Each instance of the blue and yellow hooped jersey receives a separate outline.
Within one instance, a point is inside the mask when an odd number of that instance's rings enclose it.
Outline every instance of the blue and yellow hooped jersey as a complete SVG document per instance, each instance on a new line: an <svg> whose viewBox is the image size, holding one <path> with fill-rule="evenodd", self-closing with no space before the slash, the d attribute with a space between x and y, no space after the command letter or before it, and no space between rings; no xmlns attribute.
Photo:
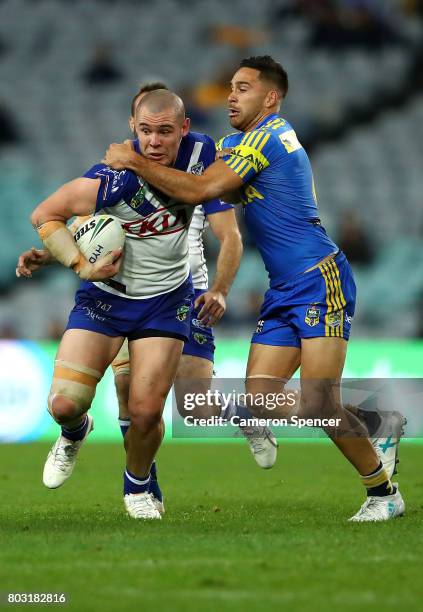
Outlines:
<svg viewBox="0 0 423 612"><path fill-rule="evenodd" d="M320 224L318 216L316 192L310 162L291 125L276 113L267 117L252 132L231 134L218 141L217 149L232 148L231 154L223 156L223 161L243 180L242 195L246 224L261 254L268 272L271 287L277 287L313 266L329 254L336 251L337 247Z"/></svg>

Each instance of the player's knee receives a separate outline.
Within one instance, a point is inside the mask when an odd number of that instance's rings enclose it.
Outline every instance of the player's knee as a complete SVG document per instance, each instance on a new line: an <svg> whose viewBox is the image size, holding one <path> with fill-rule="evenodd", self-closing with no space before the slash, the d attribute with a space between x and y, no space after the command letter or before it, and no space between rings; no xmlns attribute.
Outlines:
<svg viewBox="0 0 423 612"><path fill-rule="evenodd" d="M143 434L145 435L156 429L160 427L161 419L161 411L149 411L142 414L138 414L131 417L131 424Z"/></svg>
<svg viewBox="0 0 423 612"><path fill-rule="evenodd" d="M304 418L329 418L335 415L340 408L339 395L338 397L339 388L338 383L326 379L316 380L302 381L301 386L301 399L299 415Z"/></svg>
<svg viewBox="0 0 423 612"><path fill-rule="evenodd" d="M165 399L159 396L157 397L144 398L131 401L128 407L131 421L131 424L138 429L141 433L146 434L160 426Z"/></svg>
<svg viewBox="0 0 423 612"><path fill-rule="evenodd" d="M101 377L101 373L88 367L82 366L61 360L56 360L51 391L49 397L49 410L56 422L63 424L73 420L86 412L90 407L95 394L96 386Z"/></svg>
<svg viewBox="0 0 423 612"><path fill-rule="evenodd" d="M77 406L73 400L63 395L54 395L49 402L49 410L55 421L60 425L64 425L84 414L85 410L84 410Z"/></svg>

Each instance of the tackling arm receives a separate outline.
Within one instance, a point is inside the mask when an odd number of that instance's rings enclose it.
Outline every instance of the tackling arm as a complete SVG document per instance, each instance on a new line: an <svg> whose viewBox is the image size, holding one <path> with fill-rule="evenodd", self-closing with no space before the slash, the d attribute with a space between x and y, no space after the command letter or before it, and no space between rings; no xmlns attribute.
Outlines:
<svg viewBox="0 0 423 612"><path fill-rule="evenodd" d="M213 233L220 242L220 250L218 256L214 280L211 288L200 296L196 301L196 306L203 305L199 313L198 318L205 324L212 326L222 317L226 309L225 297L227 296L239 266L243 248L241 237L236 220L234 210L232 209L208 215L208 219Z"/></svg>
<svg viewBox="0 0 423 612"><path fill-rule="evenodd" d="M106 153L104 161L109 166L117 170L128 169L140 176L147 182L167 195L179 201L195 206L202 202L206 202L219 197L223 198L226 193L238 190L243 184L242 179L221 160L216 161L207 168L203 175L198 176L161 165L140 155L133 150L131 143L111 144Z"/></svg>
<svg viewBox="0 0 423 612"><path fill-rule="evenodd" d="M212 232L220 242L220 249L217 260L215 277L210 291L217 291L221 293L226 297L232 284L239 266L243 249L241 235L238 228L234 210L232 209L209 215L208 218Z"/></svg>

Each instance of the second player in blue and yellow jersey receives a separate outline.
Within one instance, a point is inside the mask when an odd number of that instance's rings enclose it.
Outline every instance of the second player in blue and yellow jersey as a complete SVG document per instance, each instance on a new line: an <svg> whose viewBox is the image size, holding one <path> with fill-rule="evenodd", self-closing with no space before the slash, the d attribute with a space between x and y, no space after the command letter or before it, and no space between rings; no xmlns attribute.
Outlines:
<svg viewBox="0 0 423 612"><path fill-rule="evenodd" d="M219 141L217 148L225 153L223 160L242 180L241 196L247 227L261 254L269 276L270 288L266 294L253 342L278 345L300 346L300 338L314 337L319 335L349 337L351 320L354 313L355 287L347 261L321 225L318 214L316 192L309 158L291 125L276 113L267 117L250 132L230 134ZM332 254L338 254L314 269L309 270ZM293 326L300 332L294 333Z"/></svg>
<svg viewBox="0 0 423 612"><path fill-rule="evenodd" d="M244 186L241 191L246 223L251 234L262 256L269 275L271 287L275 287L301 273L331 253L337 251L337 247L320 224L318 214L313 176L309 159L290 124L275 113L268 117L251 132L230 134L218 142L218 149L232 148L232 152L223 158L229 167L242 179Z"/></svg>

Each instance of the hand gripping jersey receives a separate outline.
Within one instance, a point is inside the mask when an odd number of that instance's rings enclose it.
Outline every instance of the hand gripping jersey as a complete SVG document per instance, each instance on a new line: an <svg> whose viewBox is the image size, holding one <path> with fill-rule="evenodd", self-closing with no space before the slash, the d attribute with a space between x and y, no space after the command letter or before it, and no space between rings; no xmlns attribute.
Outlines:
<svg viewBox="0 0 423 612"><path fill-rule="evenodd" d="M121 221L126 233L125 250L120 272L108 281L93 283L104 291L129 298L140 299L154 297L174 290L186 280L190 271L188 256L188 230L195 207L182 204L153 189L144 180L128 170L116 171L103 164L97 164L83 175L89 178L100 178L101 182L97 198L96 213L104 213L113 215ZM192 132L182 139L174 167L189 172L200 173L215 160L215 146L213 140L205 135ZM217 200L204 205L205 209L214 212L225 207ZM134 141L134 149L139 152L138 141Z"/></svg>
<svg viewBox="0 0 423 612"><path fill-rule="evenodd" d="M271 287L277 287L313 266L328 255L337 251L337 246L327 235L319 220L312 172L309 160L294 131L287 121L275 114L266 118L252 132L232 134L222 139L217 145L217 149L232 148L232 153L223 157L225 163L243 180L242 195L246 224L261 254L268 272Z"/></svg>

